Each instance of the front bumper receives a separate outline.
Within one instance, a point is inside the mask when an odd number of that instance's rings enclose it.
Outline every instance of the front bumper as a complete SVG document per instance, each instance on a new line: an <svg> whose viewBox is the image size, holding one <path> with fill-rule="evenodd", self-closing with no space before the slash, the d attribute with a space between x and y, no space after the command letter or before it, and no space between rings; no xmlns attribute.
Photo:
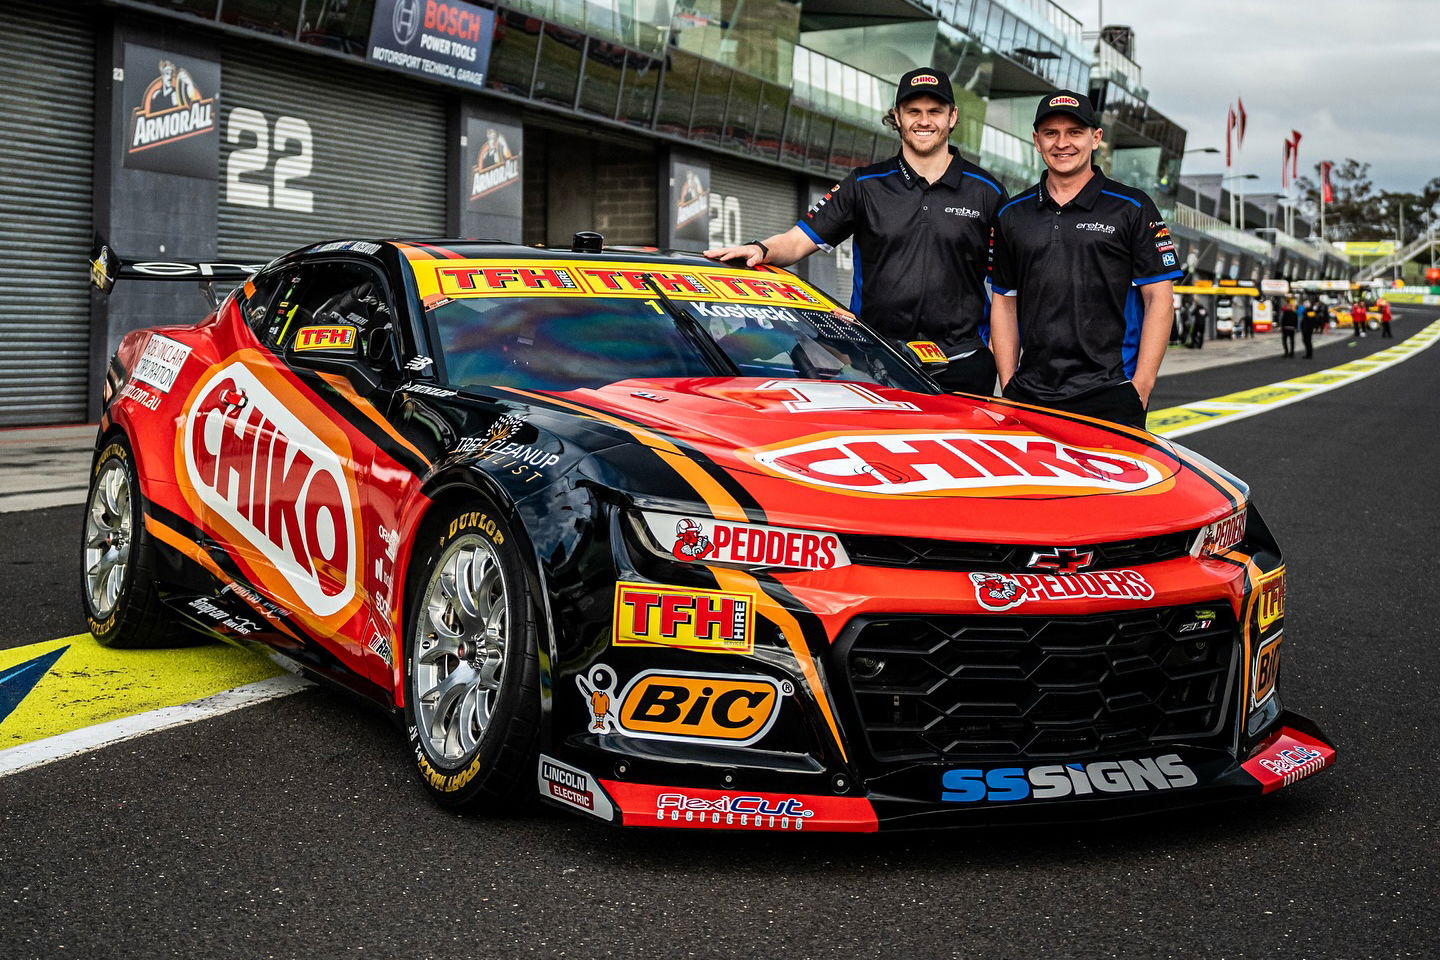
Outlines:
<svg viewBox="0 0 1440 960"><path fill-rule="evenodd" d="M1027 767L919 765L876 777L844 793L796 793L734 787L670 786L591 776L571 766L541 757L541 792L552 800L626 827L813 832L864 832L943 829L1008 824L1109 820L1264 795L1331 767L1337 751L1307 718L1285 711L1278 719L1277 728L1241 761L1222 750L1181 746L1157 758L1153 749L1087 763L1035 764Z"/></svg>

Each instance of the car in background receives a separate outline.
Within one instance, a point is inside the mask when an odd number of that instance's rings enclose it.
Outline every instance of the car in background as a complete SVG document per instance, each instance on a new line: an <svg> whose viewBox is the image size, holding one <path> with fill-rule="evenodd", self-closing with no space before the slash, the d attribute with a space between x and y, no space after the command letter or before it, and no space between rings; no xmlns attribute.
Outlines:
<svg viewBox="0 0 1440 960"><path fill-rule="evenodd" d="M1269 793L1329 766L1335 751L1312 722L1282 707L1279 685L1287 570L1246 484L1196 453L1142 431L1014 402L943 393L924 372L935 343L886 339L793 274L673 253L604 250L598 235L580 234L571 250L477 241L342 239L312 244L263 266L128 262L101 248L91 274L103 290L117 279L222 278L240 285L201 321L129 332L109 364L85 518L81 596L90 631L109 647L159 646L207 635L258 648L377 706L403 729L410 766L443 806L486 812L538 800L617 825L742 830L867 831L1120 816Z"/></svg>

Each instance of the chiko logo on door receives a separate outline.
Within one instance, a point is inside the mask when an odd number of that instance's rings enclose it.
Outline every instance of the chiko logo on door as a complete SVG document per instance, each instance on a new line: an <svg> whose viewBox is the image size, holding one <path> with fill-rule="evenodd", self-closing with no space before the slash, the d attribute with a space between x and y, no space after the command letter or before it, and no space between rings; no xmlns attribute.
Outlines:
<svg viewBox="0 0 1440 960"><path fill-rule="evenodd" d="M263 556L285 580L299 601L315 613L326 617L343 609L355 595L356 549L354 505L340 460L302 420L239 362L217 370L196 393L181 438L188 477L200 499Z"/></svg>
<svg viewBox="0 0 1440 960"><path fill-rule="evenodd" d="M1141 490L1167 479L1157 464L1147 459L1110 450L1083 448L1036 436L1019 434L949 433L834 435L782 447L751 451L747 455L762 468L799 481L859 493L895 495L1002 495L1008 493L1120 493Z"/></svg>

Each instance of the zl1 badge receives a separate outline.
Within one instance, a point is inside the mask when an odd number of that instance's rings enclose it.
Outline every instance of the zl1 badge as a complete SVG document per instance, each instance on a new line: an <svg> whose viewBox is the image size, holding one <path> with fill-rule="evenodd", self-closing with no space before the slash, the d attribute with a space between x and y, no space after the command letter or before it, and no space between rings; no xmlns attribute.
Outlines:
<svg viewBox="0 0 1440 960"><path fill-rule="evenodd" d="M689 588L667 587L619 581L616 585L612 641L615 646L664 646L708 652L750 654L754 647L754 595Z"/></svg>

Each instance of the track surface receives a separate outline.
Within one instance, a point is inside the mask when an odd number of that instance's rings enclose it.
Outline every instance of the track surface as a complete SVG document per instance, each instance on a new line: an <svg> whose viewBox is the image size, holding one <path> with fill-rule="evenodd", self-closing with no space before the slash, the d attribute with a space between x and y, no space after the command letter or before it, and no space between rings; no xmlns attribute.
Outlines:
<svg viewBox="0 0 1440 960"><path fill-rule="evenodd" d="M1179 441L1242 475L1284 547L1290 572L1282 693L1286 703L1316 719L1341 748L1336 769L1259 802L1119 824L885 838L620 832L545 810L505 821L457 817L434 808L411 777L398 730L340 695L315 690L0 779L0 957L170 957L751 956L1164 957L1435 957L1440 937L1436 841L1440 684L1435 652L1440 498L1440 346L1348 387ZM0 516L1 647L80 631L72 585L79 507ZM1155 407L1210 397L1336 364L1390 344L1373 337L1302 360L1266 359L1161 380ZM1402 338L1436 317L1436 311L1407 308L1394 326Z"/></svg>

